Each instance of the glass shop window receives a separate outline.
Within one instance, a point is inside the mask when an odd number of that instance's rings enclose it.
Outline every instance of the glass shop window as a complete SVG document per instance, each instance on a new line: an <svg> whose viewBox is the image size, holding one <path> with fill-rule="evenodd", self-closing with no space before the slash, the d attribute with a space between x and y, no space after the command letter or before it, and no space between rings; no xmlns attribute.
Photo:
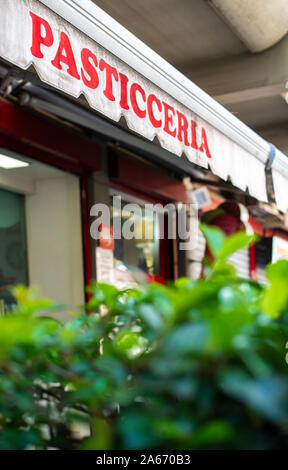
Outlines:
<svg viewBox="0 0 288 470"><path fill-rule="evenodd" d="M131 211L127 205L131 204L131 201L121 199L121 209L113 207L111 197L111 217L117 222L117 218L121 220L118 221L122 234L121 239L114 239L114 275L121 278L119 272L125 272L143 273L148 276L156 276L160 275L160 255L159 244L160 246L159 216L153 210L143 206L141 207L137 201L139 210L136 214ZM131 230L134 234L131 239L126 239L123 235L125 224L131 220L132 217L135 221L131 226Z"/></svg>
<svg viewBox="0 0 288 470"><path fill-rule="evenodd" d="M0 189L0 314L3 314L13 309L14 301L13 296L10 291L11 286L18 284L28 284L26 246L25 208L24 207L25 201L24 196L4 189Z"/></svg>
<svg viewBox="0 0 288 470"><path fill-rule="evenodd" d="M37 288L41 297L46 297L64 306L48 314L62 321L71 320L69 312L78 310L78 306L84 304L84 282L81 209L80 186L78 176L69 173L25 156L16 154L7 149L0 149L0 314L7 313L14 309L15 302L9 290L10 286L21 284Z"/></svg>

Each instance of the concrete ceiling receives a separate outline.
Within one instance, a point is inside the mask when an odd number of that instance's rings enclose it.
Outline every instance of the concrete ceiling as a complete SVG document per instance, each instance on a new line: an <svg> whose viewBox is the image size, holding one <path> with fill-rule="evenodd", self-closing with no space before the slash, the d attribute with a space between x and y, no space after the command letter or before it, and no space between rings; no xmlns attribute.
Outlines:
<svg viewBox="0 0 288 470"><path fill-rule="evenodd" d="M288 105L283 98L283 94L288 91L285 87L288 80L288 35L269 50L255 54L251 53L233 30L233 24L229 26L209 5L209 0L92 0L101 8L211 95L238 117L285 152L288 152ZM283 0L278 0L273 3L273 8L278 9L274 16L276 20L285 14ZM265 2L267 9L271 8L271 0L261 0L261 6ZM223 3L223 0L210 0L210 4ZM250 27L251 15L246 28ZM241 4L244 0L237 0L237 4ZM253 32L253 25L249 32ZM265 24L261 26L265 29Z"/></svg>
<svg viewBox="0 0 288 470"><path fill-rule="evenodd" d="M248 50L223 21L218 17L205 0L92 0L96 4L145 43L180 70L188 63L189 65L243 53Z"/></svg>
<svg viewBox="0 0 288 470"><path fill-rule="evenodd" d="M283 98L279 95L275 95L273 96L261 97L261 99L249 100L240 102L227 106L232 113L241 118L247 125L258 129L269 125L274 126L281 123L285 123L288 118L288 107Z"/></svg>

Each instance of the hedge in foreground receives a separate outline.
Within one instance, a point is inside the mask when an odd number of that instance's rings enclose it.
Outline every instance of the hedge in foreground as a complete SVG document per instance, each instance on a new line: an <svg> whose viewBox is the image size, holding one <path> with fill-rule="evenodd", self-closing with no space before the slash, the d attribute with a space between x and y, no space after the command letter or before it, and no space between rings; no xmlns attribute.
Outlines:
<svg viewBox="0 0 288 470"><path fill-rule="evenodd" d="M288 261L281 261L267 268L268 285L263 286L254 282L237 278L234 268L225 261L233 252L254 240L241 233L226 239L218 229L203 227L204 232L215 260L207 270L206 278L198 281L181 279L167 286L154 284L136 289L121 291L110 285L96 284L91 288L92 297L87 308L90 314L75 315L68 324L63 325L51 318L41 316L41 312L56 308L51 301L37 299L33 291L18 287L14 291L18 301L18 311L0 319L0 449L7 449L232 449L270 449L287 448L288 426L288 366L285 359L288 336Z"/></svg>

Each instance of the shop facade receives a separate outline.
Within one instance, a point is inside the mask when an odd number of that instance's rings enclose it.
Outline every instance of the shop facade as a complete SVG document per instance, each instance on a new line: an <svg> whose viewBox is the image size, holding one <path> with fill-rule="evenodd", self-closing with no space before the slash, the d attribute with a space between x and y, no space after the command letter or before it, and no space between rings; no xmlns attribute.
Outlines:
<svg viewBox="0 0 288 470"><path fill-rule="evenodd" d="M205 188L210 198L202 207L200 214L231 200L244 206L261 204L267 209L272 202L276 214L275 229L285 236L284 214L288 207L285 189L288 166L284 156L243 124L89 1L81 0L77 6L71 1L7 0L0 19L1 90L0 109L0 151L2 158L0 173L0 214L1 260L0 274L2 311L12 302L5 286L16 283L40 285L42 294L67 305L72 311L85 301L85 286L95 279L122 285L140 280L162 282L184 275L200 276L203 246L200 235L191 229L191 238L200 242L190 250L181 250L179 237L168 237L168 213L163 214L163 227L159 226L159 214L143 209L148 205L166 206L172 203L178 208L191 202L190 195L200 188ZM92 236L91 228L99 214L94 204L107 206L122 227L130 216L129 203L140 206L136 230L145 227L146 238L115 239L112 224L102 222L98 238ZM256 247L235 259L240 275L257 277ZM250 218L251 226L264 234L263 226L246 210L246 219ZM267 190L267 170L274 183L274 197ZM114 207L114 198L121 200L120 207ZM177 234L177 215L173 226Z"/></svg>

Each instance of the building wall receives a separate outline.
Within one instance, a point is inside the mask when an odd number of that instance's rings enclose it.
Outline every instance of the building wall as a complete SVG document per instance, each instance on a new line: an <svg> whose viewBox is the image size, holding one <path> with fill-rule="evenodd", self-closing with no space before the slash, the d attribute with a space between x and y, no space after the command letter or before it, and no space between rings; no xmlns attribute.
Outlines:
<svg viewBox="0 0 288 470"><path fill-rule="evenodd" d="M40 287L41 295L66 305L65 310L54 313L56 317L64 321L70 318L68 310L78 311L79 305L84 304L84 283L81 220L80 191L78 178L69 174L63 174L63 176L52 178L36 180L36 190L34 194L26 196L27 249L28 253L29 285L36 285Z"/></svg>

